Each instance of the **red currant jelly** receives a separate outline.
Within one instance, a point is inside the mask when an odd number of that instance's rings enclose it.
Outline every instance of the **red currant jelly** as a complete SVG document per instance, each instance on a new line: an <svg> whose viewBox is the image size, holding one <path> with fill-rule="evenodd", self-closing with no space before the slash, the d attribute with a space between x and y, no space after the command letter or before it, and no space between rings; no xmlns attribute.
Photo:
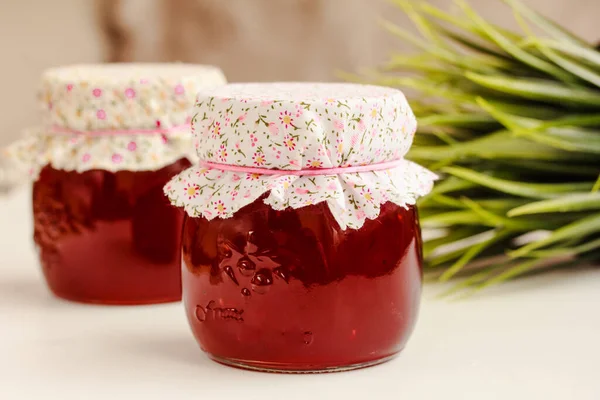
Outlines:
<svg viewBox="0 0 600 400"><path fill-rule="evenodd" d="M180 238L184 212L171 206L164 196L162 188L170 178L191 165L187 160L181 160L158 171L123 171L111 172L100 170L93 170L80 173L58 170L48 166L43 169L33 187L34 240L39 250L39 254L45 277L52 292L62 298L80 302L108 304L144 304L177 301L181 299L180 272Z"/></svg>
<svg viewBox="0 0 600 400"><path fill-rule="evenodd" d="M367 220L360 229L341 230L324 203L276 212L259 199L227 219L186 218L183 231L183 297L189 322L202 349L218 362L249 369L284 372L320 372L352 369L376 364L388 360L401 351L413 330L418 310L422 279L421 241L417 213L414 207L404 208L391 203L384 204L376 220Z"/></svg>

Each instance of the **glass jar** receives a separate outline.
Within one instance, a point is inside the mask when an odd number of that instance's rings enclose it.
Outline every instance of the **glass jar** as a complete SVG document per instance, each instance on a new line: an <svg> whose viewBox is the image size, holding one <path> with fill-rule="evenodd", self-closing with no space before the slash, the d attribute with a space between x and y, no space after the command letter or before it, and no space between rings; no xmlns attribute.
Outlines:
<svg viewBox="0 0 600 400"><path fill-rule="evenodd" d="M326 205L322 203L302 208L276 211L259 199L227 219L186 218L183 233L183 264L182 280L186 313L194 334L204 351L218 362L250 369L292 372L343 370L363 367L387 361L402 350L413 329L417 315L421 290L421 242L416 207L405 208L388 202L382 206L380 215L356 230L343 230L338 226Z"/></svg>
<svg viewBox="0 0 600 400"><path fill-rule="evenodd" d="M92 170L81 172L59 170L47 165L40 173L39 178L33 185L34 240L38 248L44 275L52 292L62 298L81 302L109 304L140 304L176 301L181 300L180 271L180 235L183 219L183 212L172 207L162 193L162 187L173 176L191 165L188 160L182 159L157 171L116 171Z"/></svg>
<svg viewBox="0 0 600 400"><path fill-rule="evenodd" d="M200 89L225 84L225 78L221 70L212 66L172 63L115 63L111 64L80 64L47 69L41 76L38 97L42 123L25 131L23 137L6 148L6 154L15 167L28 172L33 182L33 203L34 237L43 271L51 291L60 297L79 302L110 304L145 304L181 300L180 275L180 238L184 213L173 208L162 192L162 187L174 176L188 168L196 158L191 131L191 108Z"/></svg>
<svg viewBox="0 0 600 400"><path fill-rule="evenodd" d="M422 278L421 240L415 201L430 192L436 176L424 168L403 158L411 146L417 122L403 94L395 89L364 85L319 83L253 83L227 85L198 93L192 125L199 163L177 175L163 188L171 203L186 211L182 243L182 283L184 304L193 333L203 349L217 362L249 369L282 372L319 372L349 370L387 361L403 349L413 329L417 316Z"/></svg>

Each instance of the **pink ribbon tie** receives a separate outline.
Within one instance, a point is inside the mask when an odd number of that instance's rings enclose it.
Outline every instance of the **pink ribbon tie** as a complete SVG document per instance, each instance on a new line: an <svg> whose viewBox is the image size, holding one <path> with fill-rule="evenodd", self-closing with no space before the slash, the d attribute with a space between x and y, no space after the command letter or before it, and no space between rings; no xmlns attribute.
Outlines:
<svg viewBox="0 0 600 400"><path fill-rule="evenodd" d="M137 129L109 130L85 131L81 131L67 128L56 125L53 125L50 129L52 133L82 135L96 136L113 135L125 135L148 134L165 134L177 132L182 132L190 129L190 124L177 125L172 127L166 128Z"/></svg>
<svg viewBox="0 0 600 400"><path fill-rule="evenodd" d="M311 176L334 175L362 172L368 172L391 169L398 166L402 163L403 159L389 161L375 164L355 166L323 168L292 170L274 169L223 164L205 161L200 162L201 166L211 169L216 169L224 171L266 175L280 175Z"/></svg>

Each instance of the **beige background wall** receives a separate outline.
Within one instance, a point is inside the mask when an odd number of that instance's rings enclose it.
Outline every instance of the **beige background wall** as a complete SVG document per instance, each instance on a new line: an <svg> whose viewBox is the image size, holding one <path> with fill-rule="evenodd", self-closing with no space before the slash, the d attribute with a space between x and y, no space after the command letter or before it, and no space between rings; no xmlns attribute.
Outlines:
<svg viewBox="0 0 600 400"><path fill-rule="evenodd" d="M377 14L383 14L393 20L406 22L382 0L122 0L121 15L130 37L128 58L142 61L173 60L220 64L232 81L263 80L331 80L335 69L353 70L362 66L372 66L384 59L390 50L405 48L402 44L379 30L374 21ZM96 26L95 0L0 0L0 47L2 54L0 81L0 109L2 113L2 125L0 129L0 145L15 139L23 128L36 123L35 91L39 74L44 68L68 63L101 61L104 57L103 38ZM528 3L590 40L600 39L597 19L600 14L600 0L529 0ZM510 13L496 0L471 0L485 15L511 23ZM450 9L451 0L433 0L437 4Z"/></svg>
<svg viewBox="0 0 600 400"><path fill-rule="evenodd" d="M2 54L0 81L0 108L2 115L2 123L0 127L0 145L16 138L24 127L29 126L37 121L35 97L38 77L41 71L46 67L83 61L99 61L102 57L99 36L95 28L92 1L88 0L0 0L0 47Z"/></svg>

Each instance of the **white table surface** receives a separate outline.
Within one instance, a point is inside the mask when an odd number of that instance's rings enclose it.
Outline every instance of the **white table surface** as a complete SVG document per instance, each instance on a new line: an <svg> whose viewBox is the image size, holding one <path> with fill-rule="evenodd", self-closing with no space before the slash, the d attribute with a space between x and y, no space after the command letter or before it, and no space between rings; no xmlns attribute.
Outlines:
<svg viewBox="0 0 600 400"><path fill-rule="evenodd" d="M524 280L494 288L468 300L452 301L438 300L435 295L444 287L440 285L426 285L418 326L405 351L391 363L359 371L319 375L279 375L248 372L222 366L208 360L199 349L187 325L181 304L129 307L106 307L74 304L51 297L44 284L31 240L30 190L21 188L0 200L0 399L144 399L194 400L244 399L343 399L600 399L600 269L557 273Z"/></svg>

